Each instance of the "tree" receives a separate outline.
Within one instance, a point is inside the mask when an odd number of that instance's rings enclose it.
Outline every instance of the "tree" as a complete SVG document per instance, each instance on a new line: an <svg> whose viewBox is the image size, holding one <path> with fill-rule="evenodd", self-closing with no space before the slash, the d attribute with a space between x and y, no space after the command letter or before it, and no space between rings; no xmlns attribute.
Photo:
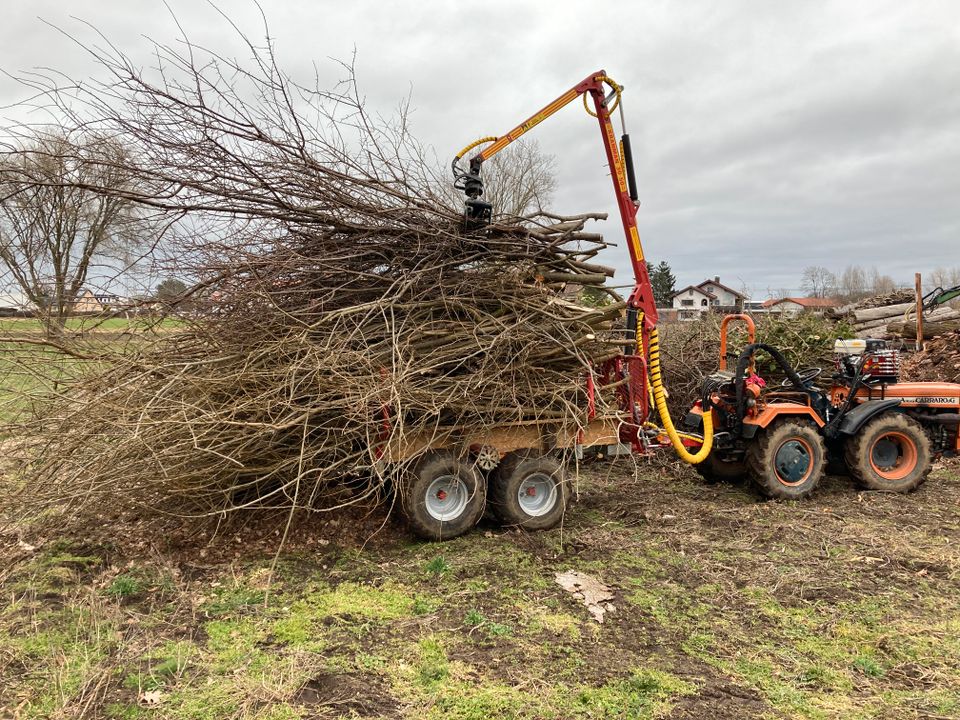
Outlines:
<svg viewBox="0 0 960 720"><path fill-rule="evenodd" d="M111 248L131 241L140 226L132 205L122 194L134 184L124 148L114 140L88 133L75 135L63 130L50 132L36 132L25 140L19 139L9 145L0 160L0 272L3 280L16 285L40 312L49 336L61 334L68 314L86 282L91 270Z"/></svg>
<svg viewBox="0 0 960 720"><path fill-rule="evenodd" d="M556 188L556 161L554 155L544 154L536 140L520 140L496 155L484 164L481 171L484 183L484 194L482 199L492 204L494 216L508 216L521 217L547 207ZM466 157L463 164L470 160Z"/></svg>
<svg viewBox="0 0 960 720"><path fill-rule="evenodd" d="M843 298L849 301L854 301L862 298L868 295L869 291L866 273L862 267L858 265L848 265L844 270L839 279L838 287L839 293Z"/></svg>
<svg viewBox="0 0 960 720"><path fill-rule="evenodd" d="M175 278L167 278L157 285L155 293L158 301L169 304L181 299L188 288L184 282Z"/></svg>
<svg viewBox="0 0 960 720"><path fill-rule="evenodd" d="M670 307L672 302L672 297L675 292L675 285L676 279L668 262L664 260L655 267L647 260L647 268L650 279L655 301L657 307Z"/></svg>
<svg viewBox="0 0 960 720"><path fill-rule="evenodd" d="M821 266L808 266L803 271L801 283L801 289L806 293L807 297L820 298L824 298L829 297L835 293L837 289L837 280L834 274L826 268Z"/></svg>
<svg viewBox="0 0 960 720"><path fill-rule="evenodd" d="M896 282L890 276L880 274L875 266L869 270L868 284L872 294L877 295L888 294L894 292L897 288Z"/></svg>

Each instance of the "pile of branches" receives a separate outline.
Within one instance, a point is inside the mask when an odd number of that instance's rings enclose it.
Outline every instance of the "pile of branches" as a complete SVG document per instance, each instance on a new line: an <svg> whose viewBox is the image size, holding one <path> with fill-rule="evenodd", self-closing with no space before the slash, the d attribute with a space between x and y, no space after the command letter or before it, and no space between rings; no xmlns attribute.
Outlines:
<svg viewBox="0 0 960 720"><path fill-rule="evenodd" d="M593 363L617 352L606 336L621 307L587 308L562 298L557 282L575 278L580 283L600 280L570 247L582 242L583 218L540 228L502 225L474 238L428 226L414 233L408 216L403 233L322 231L287 236L268 253L204 288L210 315L144 348L112 359L106 371L85 379L63 396L41 419L47 443L32 484L53 498L122 496L202 513L253 505L263 507L316 506L333 498L346 480L363 480L363 492L350 485L354 500L379 492L391 469L377 462L387 448L457 430L547 419L571 427L586 420L585 378Z"/></svg>
<svg viewBox="0 0 960 720"><path fill-rule="evenodd" d="M545 420L571 429L586 421L586 375L624 341L609 336L623 302L592 309L575 302L567 287L601 287L612 270L591 262L605 242L583 227L595 215L512 218L470 235L461 232L461 211L449 202L448 179L439 177L407 131L403 112L393 121L371 121L351 80L332 92L296 85L276 67L271 50L252 46L253 70L187 44L185 51L157 45L160 72L151 80L123 55L92 51L113 79L108 84L63 86L30 80L61 113L98 128L98 132L124 137L135 189L98 188L172 215L179 272L198 279L184 300L201 311L179 329L96 359L106 369L86 376L49 404L34 426L44 445L30 467L32 500L132 501L177 512L211 513L249 507L334 507L378 494L396 468L381 462L386 448L460 429Z"/></svg>

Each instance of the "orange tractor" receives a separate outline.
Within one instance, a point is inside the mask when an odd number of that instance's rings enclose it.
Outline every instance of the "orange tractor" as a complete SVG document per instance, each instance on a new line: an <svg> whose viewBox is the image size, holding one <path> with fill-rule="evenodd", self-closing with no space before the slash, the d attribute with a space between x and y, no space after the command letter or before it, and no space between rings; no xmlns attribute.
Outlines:
<svg viewBox="0 0 960 720"><path fill-rule="evenodd" d="M812 492L825 474L829 459L842 464L859 485L872 490L905 493L918 487L929 474L934 456L960 451L960 383L899 382L900 353L881 340L836 340L836 368L828 382L821 382L822 368L793 369L777 349L755 342L755 325L748 315L731 315L722 321L720 369L705 379L702 398L687 415L683 423L694 432L702 429L705 414L709 412L714 430L712 453L697 469L706 479L717 480L748 475L766 496L778 498L800 498ZM734 372L726 369L727 327L734 318L747 323L750 342L739 356ZM779 386L768 387L755 371L756 353L767 353L786 377Z"/></svg>

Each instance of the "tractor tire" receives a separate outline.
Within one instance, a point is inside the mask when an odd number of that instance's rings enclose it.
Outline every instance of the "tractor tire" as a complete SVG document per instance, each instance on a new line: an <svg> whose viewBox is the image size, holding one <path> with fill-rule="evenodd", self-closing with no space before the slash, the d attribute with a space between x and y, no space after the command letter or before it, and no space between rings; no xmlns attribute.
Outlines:
<svg viewBox="0 0 960 720"><path fill-rule="evenodd" d="M810 495L824 476L826 461L826 447L822 437L813 425L787 420L776 423L758 436L748 448L746 454L746 464L751 478L766 497L778 499L799 499Z"/></svg>
<svg viewBox="0 0 960 720"><path fill-rule="evenodd" d="M533 451L517 451L508 454L493 472L490 482L490 507L496 518L503 524L533 530L549 529L559 524L564 515L569 497L569 484L563 466L556 458Z"/></svg>
<svg viewBox="0 0 960 720"><path fill-rule="evenodd" d="M460 536L475 526L484 512L486 501L486 486L483 478L473 466L460 460L450 452L435 451L424 455L409 471L401 490L400 504L410 529L421 538L437 541L447 540Z"/></svg>
<svg viewBox="0 0 960 720"><path fill-rule="evenodd" d="M724 482L735 482L747 475L747 468L744 460L724 461L712 453L703 461L694 465L694 469L706 483L713 484Z"/></svg>
<svg viewBox="0 0 960 720"><path fill-rule="evenodd" d="M861 486L874 491L903 493L912 491L925 481L932 468L932 455L930 441L922 426L915 420L897 412L886 412L868 421L857 434L846 441L845 458L851 477Z"/></svg>

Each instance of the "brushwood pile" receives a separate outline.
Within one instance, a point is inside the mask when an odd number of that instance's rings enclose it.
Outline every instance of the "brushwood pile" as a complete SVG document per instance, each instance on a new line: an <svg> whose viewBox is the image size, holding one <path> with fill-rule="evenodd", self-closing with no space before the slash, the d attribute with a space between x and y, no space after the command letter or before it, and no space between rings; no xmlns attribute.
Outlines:
<svg viewBox="0 0 960 720"><path fill-rule="evenodd" d="M189 308L174 327L116 349L98 348L93 370L58 388L25 430L39 439L27 466L31 502L129 501L179 512L216 513L241 508L329 507L379 495L395 470L383 462L388 447L461 429L544 420L574 429L586 422L586 376L624 342L615 335L624 304L602 285L613 271L594 262L605 241L585 224L603 215L502 217L483 230L462 231L462 198L451 195L449 174L441 174L400 121L372 119L350 81L331 91L296 86L274 64L269 49L260 52L250 71L196 48L156 47L161 76L152 80L111 48L97 55L111 81L84 86L62 108L78 122L124 139L129 151L121 160L142 190L124 189L124 199L169 213L177 271L196 281L178 304ZM598 307L581 304L576 291L591 287L611 301ZM596 408L605 413L613 400L601 393Z"/></svg>

